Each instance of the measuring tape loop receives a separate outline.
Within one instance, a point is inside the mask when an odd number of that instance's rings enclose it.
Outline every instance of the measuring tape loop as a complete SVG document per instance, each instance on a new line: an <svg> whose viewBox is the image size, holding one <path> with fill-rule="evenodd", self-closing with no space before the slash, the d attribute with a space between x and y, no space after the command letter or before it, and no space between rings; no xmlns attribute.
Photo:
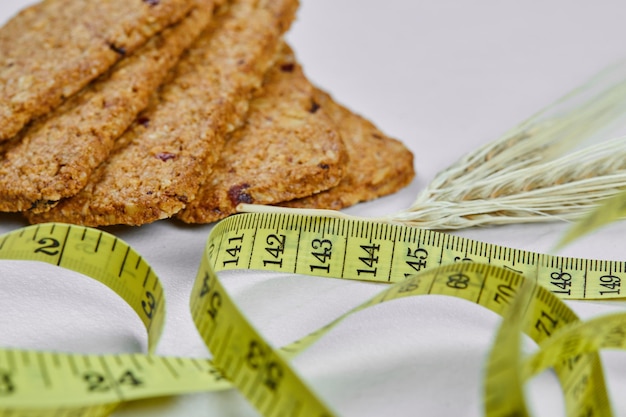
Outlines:
<svg viewBox="0 0 626 417"><path fill-rule="evenodd" d="M626 218L626 189L602 201L595 209L573 224L571 228L564 235L557 245L557 248L562 247L571 242L608 224L617 220Z"/></svg>
<svg viewBox="0 0 626 417"><path fill-rule="evenodd" d="M539 350L525 361L523 372L526 377L531 377L551 366L557 361L566 361L577 360L577 354L595 352L605 349L613 349L626 350L626 313L615 313L596 317L584 322L578 322L568 326L544 342Z"/></svg>
<svg viewBox="0 0 626 417"><path fill-rule="evenodd" d="M580 320L571 309L549 291L530 280L524 280L521 289L512 300L511 308L505 314L491 350L487 368L485 384L485 411L487 416L529 416L525 403L523 389L524 383L541 370L551 366L555 370L562 388L567 415L579 417L585 415L581 410L587 410L593 415L612 416L604 380L603 370L597 350L573 349L566 355L554 350L544 357L544 368L535 367L530 373L529 361L537 359L525 358L521 350L521 335L523 331L537 342L542 353L544 344L559 336L563 330L579 324Z"/></svg>
<svg viewBox="0 0 626 417"><path fill-rule="evenodd" d="M157 276L145 259L126 243L114 236L100 230L65 224L51 223L26 227L0 237L0 259L36 261L47 263L81 273L107 286L120 296L135 312L148 332L148 351L153 352L162 332L165 315L165 308L163 288Z"/></svg>
<svg viewBox="0 0 626 417"><path fill-rule="evenodd" d="M222 300L224 289L218 286L218 280L211 270L211 264L216 270L235 269L245 267L318 275L324 270L330 276L352 279L380 280L384 282L403 281L397 287L393 287L321 329L295 343L294 353L309 346L349 314L391 299L418 294L445 294L468 299L502 314L515 297L517 284L521 277L509 268L507 281L489 285L484 281L479 285L471 285L478 278L470 279L470 272L485 276L498 277L508 270L476 263L460 263L438 270L426 269L429 251L422 246L397 250L398 243L435 242L443 248L444 235L413 235L403 242L401 238L409 232L426 232L408 228L381 224L373 226L366 222L315 218L284 214L265 214L255 219L255 215L248 215L220 223L214 232L218 239L209 239L206 258L201 267L194 292L197 302L194 309L194 319L211 351L226 350L224 340L238 338L228 333L219 334L218 328L238 328L244 321L239 312L231 311L218 317L215 299ZM537 299L542 305L533 309L527 326L516 325L539 343L560 327L578 320L575 314L549 291L541 289L537 294ZM585 372L603 381L599 359L596 354L592 354L568 369L557 363L555 367L562 381ZM245 341L234 348L228 363L219 365L233 369L245 369L246 357L234 353L245 351ZM582 404L589 404L596 409L595 392L591 390L568 402L568 410L576 409ZM475 247L484 252L486 246L458 241L451 245L452 250ZM264 380L257 366L252 366L245 380ZM258 345L258 340L249 341L248 361ZM405 254L404 263L394 264L393 256L397 253ZM425 267L423 271L413 279L411 271L416 265ZM262 394L262 398L271 398L275 394L266 389ZM284 392L283 397L297 398L297 392ZM264 409L253 400L254 404L268 415L272 415L272 409ZM518 347L505 346L502 350L508 349L521 355ZM281 363L280 375L292 372ZM527 269L541 270L541 264L527 265ZM434 279L437 272L445 274L441 282ZM340 262L333 266L333 254L337 259L337 246ZM598 398L606 398L606 390L599 390ZM495 411L498 407L489 410L492 415L507 415ZM522 382L519 378L512 378L520 389ZM277 399L276 410L285 410ZM270 386L276 387L276 380L268 379ZM255 385L255 393L249 394L250 399L260 392ZM442 253L440 259L451 258L450 254ZM221 316L230 322L229 326L219 320ZM399 272L390 272L394 265L399 266ZM422 283L428 277L433 278L430 284ZM555 294L564 295L560 286ZM271 359L274 370L279 364ZM527 256L526 259L538 259L539 256ZM274 351L272 358L279 356L279 351ZM380 253L387 254L386 259L381 259ZM317 403L311 409L320 408L321 404ZM224 367L227 376L231 376L228 369ZM299 385L297 391L305 388ZM308 248L309 256L303 249ZM514 322L509 327L516 328Z"/></svg>
<svg viewBox="0 0 626 417"><path fill-rule="evenodd" d="M148 332L149 354L87 355L0 349L0 415L92 416L109 414L117 404L134 399L236 387L264 416L330 416L335 414L293 369L288 359L306 349L346 317L371 306L403 297L432 294L448 295L474 302L505 317L490 354L485 385L486 416L527 415L522 386L528 378L547 367L554 367L563 387L568 415L576 415L574 410L589 410L596 415L611 415L597 350L615 343L616 335L599 337L592 327L578 327L579 318L558 298L619 298L625 263L592 261L535 254L410 227L345 219L287 214L248 214L232 216L216 225L208 239L190 298L191 313L199 332L213 355L212 360L164 357L152 354L162 329L165 312L164 296L159 280L145 260L124 242L99 230L60 224L48 224L28 227L0 236L0 259L21 259L47 262L88 275L115 290L141 318ZM378 295L320 329L280 350L271 346L245 318L220 281L217 272L238 269L255 269L358 280L394 283ZM523 331L541 346L535 356L523 357L519 341ZM588 331L596 335L599 341L591 346L570 341L576 336L587 341ZM613 326L606 325L608 334L618 332L617 317Z"/></svg>

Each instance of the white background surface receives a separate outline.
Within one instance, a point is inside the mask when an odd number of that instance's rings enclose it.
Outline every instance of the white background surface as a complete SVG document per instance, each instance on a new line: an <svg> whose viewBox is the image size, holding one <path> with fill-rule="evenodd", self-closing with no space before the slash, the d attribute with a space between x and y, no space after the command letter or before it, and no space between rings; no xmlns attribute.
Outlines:
<svg viewBox="0 0 626 417"><path fill-rule="evenodd" d="M572 89L609 64L626 57L626 5L619 1L444 1L303 0L297 21L288 36L309 77L352 109L369 117L384 131L404 141L415 154L416 180L401 193L345 210L349 213L376 216L406 208L435 174L472 149L492 139ZM448 298L424 297L393 302L361 313L349 319L295 361L298 370L342 416L482 415L482 378L487 355L499 318L470 304ZM132 352L145 350L146 339L137 318L107 290L86 279L54 268L4 262L0 264L0 346L87 352ZM307 277L271 276L241 273L226 280L240 305L273 343L280 345L305 334L375 294L380 286ZM187 311L188 295L210 226L187 226L177 222L163 221L139 228L115 227L106 229L129 242L150 261L166 288L168 315L158 354L208 357ZM126 405L116 413L122 416L255 416L255 412L237 392L205 393ZM558 224L518 225L457 232L476 239L539 252L549 251L567 225ZM563 250L561 254L601 259L624 260L626 224L616 224ZM540 416L561 414L560 394L549 372L530 383L531 406ZM626 353L603 353L612 397L617 414L626 415ZM608 308L598 303L570 303L584 318L600 314ZM4 21L30 1L0 1L0 19ZM0 233L26 225L18 215L0 215Z"/></svg>

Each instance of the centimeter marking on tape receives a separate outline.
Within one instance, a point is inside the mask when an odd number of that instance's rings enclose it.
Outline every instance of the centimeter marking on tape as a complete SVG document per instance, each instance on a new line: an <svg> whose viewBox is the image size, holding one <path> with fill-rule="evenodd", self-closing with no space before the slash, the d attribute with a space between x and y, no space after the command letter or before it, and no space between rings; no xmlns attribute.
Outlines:
<svg viewBox="0 0 626 417"><path fill-rule="evenodd" d="M210 243L209 251L217 250L216 268L220 270L244 268L282 271L303 274L382 282L398 282L427 268L457 262L476 262L496 265L527 276L536 276L539 282L559 297L566 299L599 299L622 298L622 279L626 279L626 262L595 260L547 255L509 248L433 231L391 224L330 218L320 222L320 217L283 214L255 214L246 216L237 216L219 224L219 231L225 238L220 240L220 247L216 249L214 241Z"/></svg>
<svg viewBox="0 0 626 417"><path fill-rule="evenodd" d="M345 316L280 351L270 346L244 317L221 284L214 271L242 268L261 269L340 278L398 283L354 311L399 297L424 294L444 294L464 298L504 315L518 303L522 279L518 271L541 282L524 308L525 314L512 315L506 329L521 329L539 342L552 339L554 332L579 320L558 298L619 298L625 263L545 256L409 227L360 221L286 214L241 214L220 222L210 235L191 296L192 315L200 333L213 355L213 361L182 358L167 358L149 354L85 355L0 349L0 415L88 416L108 414L117 404L127 400L236 386L265 416L329 416L334 414L290 366L287 359L313 343ZM39 260L89 275L116 291L139 315L148 331L149 350L153 351L161 332L165 311L162 287L147 262L128 245L113 236L97 230L68 225L50 224L29 227L0 237L0 259ZM606 392L597 354L581 347L554 348L532 368L522 364L516 337L500 337L490 363L486 395L488 416L504 415L523 408L522 381L535 370L554 364L565 391L568 410L606 411ZM496 365L511 356L520 366L513 367L514 375ZM520 401L509 401L513 392L518 392ZM498 391L508 383L509 391Z"/></svg>

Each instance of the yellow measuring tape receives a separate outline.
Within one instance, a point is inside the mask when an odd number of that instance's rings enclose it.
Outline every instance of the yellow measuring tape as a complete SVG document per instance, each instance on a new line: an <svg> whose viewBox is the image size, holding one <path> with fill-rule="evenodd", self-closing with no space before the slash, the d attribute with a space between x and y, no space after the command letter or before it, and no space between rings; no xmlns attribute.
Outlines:
<svg viewBox="0 0 626 417"><path fill-rule="evenodd" d="M523 392L524 381L547 367L554 367L561 382L568 416L598 416L611 414L597 349L608 347L623 348L626 344L626 316L617 315L583 323L560 299L612 299L622 297L621 279L626 277L626 263L558 257L511 249L445 234L403 226L339 218L280 213L274 214L249 213L232 216L216 225L209 237L190 299L192 315L199 332L213 355L212 360L157 356L152 353L161 333L165 315L165 301L161 284L147 262L122 240L99 230L63 224L47 224L31 226L0 236L0 259L43 261L85 274L110 287L134 309L148 330L148 354L85 355L0 348L0 416L105 416L123 401L192 392L236 388L265 416L306 416L319 417L336 415L293 369L288 360L308 347L348 315L377 304L408 296L436 294L458 297L483 306L505 317L490 355L485 381L485 416L527 416ZM241 313L220 282L216 272L237 269L258 269L327 277L392 283L387 289L369 301L299 341L279 349L270 345ZM521 353L520 339L523 331L539 344L538 352L528 357Z"/></svg>

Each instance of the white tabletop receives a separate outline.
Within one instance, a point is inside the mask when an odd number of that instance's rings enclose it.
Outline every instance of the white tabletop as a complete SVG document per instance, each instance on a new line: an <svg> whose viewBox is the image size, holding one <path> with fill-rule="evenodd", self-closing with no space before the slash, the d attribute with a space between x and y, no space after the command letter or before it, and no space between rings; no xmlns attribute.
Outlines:
<svg viewBox="0 0 626 417"><path fill-rule="evenodd" d="M417 177L409 187L394 195L347 209L347 213L370 216L392 213L408 207L433 176L467 152L493 139L578 85L604 67L626 57L625 4L620 1L542 1L506 2L494 0L461 1L357 0L303 0L297 19L288 36L310 79L333 94L337 100L374 121L383 131L402 140L414 153ZM478 416L482 415L482 381L486 360L500 318L471 304L453 299L433 296L399 300L354 315L294 361L297 369L341 416ZM84 352L135 352L145 350L146 338L138 319L109 290L82 277L47 266L4 262L0 264L0 346ZM317 278L245 273L229 275L226 281L235 298L270 341L280 346L322 325L381 290L379 285ZM158 354L209 357L192 323L188 307L188 297L210 226L190 226L168 220L141 227L114 227L106 229L130 243L151 263L165 285L168 315ZM115 414L122 416L257 416L240 394L233 392L204 393L125 405ZM459 231L458 235L537 252L549 251L567 226L565 222L534 225L516 225ZM560 254L599 259L624 260L626 224L622 221L566 247ZM562 411L561 397L554 375L548 372L528 384L532 409L552 416ZM619 394L626 386L626 352L603 352L609 389L617 413L626 413L626 397ZM569 302L585 319L624 305L618 302L608 306L595 302ZM30 0L0 1L0 20L5 21ZM26 224L19 215L0 214L0 234Z"/></svg>

